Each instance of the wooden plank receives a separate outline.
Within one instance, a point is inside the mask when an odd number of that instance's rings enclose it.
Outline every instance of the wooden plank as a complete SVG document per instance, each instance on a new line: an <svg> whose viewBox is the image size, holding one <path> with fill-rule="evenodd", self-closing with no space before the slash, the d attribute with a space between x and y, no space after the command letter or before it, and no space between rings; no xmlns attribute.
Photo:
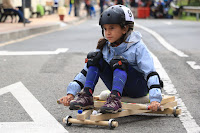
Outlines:
<svg viewBox="0 0 200 133"><path fill-rule="evenodd" d="M173 114L173 108L168 108L163 111L150 112L146 112L146 113L159 114ZM176 114L179 115L181 114L181 109L176 109Z"/></svg>
<svg viewBox="0 0 200 133"><path fill-rule="evenodd" d="M130 110L136 109L134 110L143 109L147 109L147 105L145 104L130 103L126 103L122 102L122 109L132 109ZM104 105L106 101L94 101L94 106L95 108L99 108Z"/></svg>
<svg viewBox="0 0 200 133"><path fill-rule="evenodd" d="M128 103L122 103L122 109L136 110L147 110L148 109L148 105L144 104Z"/></svg>
<svg viewBox="0 0 200 133"><path fill-rule="evenodd" d="M175 101L175 96L164 95L162 100L161 103L161 104L165 104L166 103ZM96 96L92 98L96 101L99 101L99 96ZM104 105L103 103L99 104L100 103L96 103L97 107L100 107ZM132 101L132 103L136 103L134 102L134 98L129 98L129 100L127 101ZM106 101L102 101L100 102L104 102ZM129 102L129 103L130 103L131 102ZM96 107L96 106L95 105L95 107Z"/></svg>
<svg viewBox="0 0 200 133"><path fill-rule="evenodd" d="M96 115L90 115L90 120L93 121L98 121L107 120L112 118L116 118L126 116L137 114L148 112L152 111L150 110L121 110L123 111L115 114L104 114L100 113Z"/></svg>
<svg viewBox="0 0 200 133"><path fill-rule="evenodd" d="M99 100L100 95L96 95L98 96L93 96L93 100Z"/></svg>
<svg viewBox="0 0 200 133"><path fill-rule="evenodd" d="M172 108L176 106L177 106L177 101L172 101L174 102L165 103L167 104L161 105L165 108L164 109L168 108Z"/></svg>
<svg viewBox="0 0 200 133"><path fill-rule="evenodd" d="M109 121L96 121L86 120L88 119L84 120L78 120L73 118L69 118L68 121L68 122L78 124L93 125L108 126L109 126ZM118 127L118 122L117 121L113 121L112 124L113 127ZM67 123L66 119L64 117L63 122L66 123Z"/></svg>
<svg viewBox="0 0 200 133"><path fill-rule="evenodd" d="M116 118L126 116L137 114L145 113L160 114L173 114L173 106L176 106L177 104L177 102L170 102L172 103L168 103L164 105L163 105L165 109L164 111L159 111L153 112L150 110L124 110L121 112L114 114L104 114L100 113L96 115L90 115L90 120L93 121L98 121L107 120L112 118ZM177 115L180 115L181 113L181 109L177 109L176 112Z"/></svg>
<svg viewBox="0 0 200 133"><path fill-rule="evenodd" d="M164 95L162 101L161 100L161 105L166 103L175 101L175 96L172 96Z"/></svg>
<svg viewBox="0 0 200 133"><path fill-rule="evenodd" d="M177 101L172 101L174 102L165 103L167 104L162 105L162 107L164 111L162 111L152 112L151 110L147 110L147 105L143 104L126 104L128 103L123 104L124 108L129 108L127 109L126 109L121 112L114 114L104 114L100 113L96 115L90 115L90 120L95 121L107 120L108 119L120 117L131 115L144 113L148 113L163 114L173 114L173 107L177 106ZM177 112L177 114L180 114L181 110L178 109ZM104 102L98 102L101 104Z"/></svg>
<svg viewBox="0 0 200 133"><path fill-rule="evenodd" d="M148 106L150 105L145 104L141 104L127 103L122 103L122 109L137 110L148 110ZM167 108L177 106L177 101L172 101L174 102L169 102L161 105L161 110L163 110Z"/></svg>
<svg viewBox="0 0 200 133"><path fill-rule="evenodd" d="M95 108L99 108L104 105L106 101L94 101L94 106Z"/></svg>
<svg viewBox="0 0 200 133"><path fill-rule="evenodd" d="M122 109L126 109L137 110L144 110L148 108L148 105L146 104L130 103L128 103L122 102ZM161 105L163 105L167 106L167 105L164 104L169 103L170 103L173 104L173 103L170 102L172 102L176 99L175 98L174 96L166 96L168 97L164 97L161 103ZM105 101L94 101L94 106L95 108L99 108L104 105ZM176 101L176 105L173 106L177 106L177 102ZM168 107L170 107L170 104L169 104Z"/></svg>
<svg viewBox="0 0 200 133"><path fill-rule="evenodd" d="M83 114L77 114L77 120L84 120L90 116L92 112L92 110L86 110L81 113Z"/></svg>

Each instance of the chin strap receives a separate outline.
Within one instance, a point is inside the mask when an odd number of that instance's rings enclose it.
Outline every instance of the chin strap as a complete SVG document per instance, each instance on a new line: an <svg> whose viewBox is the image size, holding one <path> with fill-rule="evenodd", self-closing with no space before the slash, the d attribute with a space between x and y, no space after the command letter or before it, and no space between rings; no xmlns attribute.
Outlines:
<svg viewBox="0 0 200 133"><path fill-rule="evenodd" d="M104 31L102 27L102 35L104 38Z"/></svg>

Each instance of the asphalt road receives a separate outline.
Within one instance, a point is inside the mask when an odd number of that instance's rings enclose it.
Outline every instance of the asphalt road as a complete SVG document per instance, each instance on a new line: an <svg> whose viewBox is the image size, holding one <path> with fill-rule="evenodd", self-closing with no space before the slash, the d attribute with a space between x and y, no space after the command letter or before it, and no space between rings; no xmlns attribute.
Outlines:
<svg viewBox="0 0 200 133"><path fill-rule="evenodd" d="M80 132L84 133L93 132L99 133L106 132L118 132L122 133L129 132L161 132L165 133L170 132L179 132L183 133L189 131L197 131L200 124L200 106L199 108L200 100L200 85L199 81L200 77L200 69L193 69L186 61L194 61L196 65L200 65L200 46L199 48L200 23L174 20L140 20L136 19L136 23L152 30L159 34L163 38L172 46L188 55L188 57L181 57L174 53L168 50L159 42L157 38L145 30L136 26L135 30L140 31L143 36L143 40L149 49L159 60L172 82L177 91L177 93L184 104L183 108L186 108L186 112L183 112L184 117L176 118L172 116L160 115L135 115L116 119L119 123L119 127L113 130L109 130L109 128L105 127L89 125L80 125L74 124L69 127L62 123L62 118L69 114L74 118L78 111L70 111L68 108L56 103L57 99L65 95L68 83L73 80L74 76L80 71L81 71L84 65L84 60L88 52L95 49L98 39L102 36L100 27L98 25L98 20L97 19L91 19L77 25L70 25L67 29L38 36L30 39L0 47L0 54L4 51L9 51L7 55L0 55L0 84L0 88L4 88L19 82L22 83L47 111L69 132ZM3 122L8 124L14 122L22 122L29 123L34 121L34 117L29 114L25 108L19 101L12 92L4 93L0 90L0 131L2 130L1 126ZM68 48L68 51L63 53L57 54L37 55L38 51L54 51L59 48ZM99 81L94 94L95 95L106 89L102 81ZM34 115L40 114L41 110L34 103L30 103L33 110L38 109L37 111L32 111ZM9 52L24 53L24 55L9 55ZM30 53L35 51L36 55L25 55L24 51ZM26 95L23 91L17 96ZM41 121L47 119L41 116ZM193 125L197 125L193 127L187 125ZM49 126L55 126L50 123ZM32 128L40 128L36 126ZM163 93L167 94L165 91Z"/></svg>

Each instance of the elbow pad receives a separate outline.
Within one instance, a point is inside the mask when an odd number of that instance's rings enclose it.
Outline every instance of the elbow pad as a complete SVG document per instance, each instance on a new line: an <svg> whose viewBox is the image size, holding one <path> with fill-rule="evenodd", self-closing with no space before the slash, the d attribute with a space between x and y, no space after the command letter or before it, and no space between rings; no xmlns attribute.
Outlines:
<svg viewBox="0 0 200 133"><path fill-rule="evenodd" d="M156 72L152 72L148 74L147 79L147 83L149 79L151 76L157 75L159 80L159 84L155 84L150 86L149 89L150 90L154 88L159 88L160 89L164 87L163 81L161 80L159 74Z"/></svg>

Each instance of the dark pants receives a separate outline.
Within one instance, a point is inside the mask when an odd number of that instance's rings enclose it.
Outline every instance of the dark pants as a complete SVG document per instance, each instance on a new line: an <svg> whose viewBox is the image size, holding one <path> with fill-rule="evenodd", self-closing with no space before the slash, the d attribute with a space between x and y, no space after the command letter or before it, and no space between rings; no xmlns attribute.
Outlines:
<svg viewBox="0 0 200 133"><path fill-rule="evenodd" d="M19 17L19 22L23 22L23 12L19 10L11 9L3 9L6 11L12 11L18 15Z"/></svg>
<svg viewBox="0 0 200 133"><path fill-rule="evenodd" d="M129 65L128 67L127 76L126 82L124 86L122 96L126 96L134 98L145 96L148 94L147 82L146 81L144 78L143 74L139 72ZM94 88L98 80L98 77L100 77L106 86L109 90L112 90L113 86L113 71L110 66L105 60L101 59L99 65L100 63L99 68L95 67L97 68L93 67L94 66L88 68L88 72L86 78L86 82L85 87L87 87Z"/></svg>
<svg viewBox="0 0 200 133"><path fill-rule="evenodd" d="M105 9L103 8L104 4L102 3L100 3L100 16L103 11Z"/></svg>

